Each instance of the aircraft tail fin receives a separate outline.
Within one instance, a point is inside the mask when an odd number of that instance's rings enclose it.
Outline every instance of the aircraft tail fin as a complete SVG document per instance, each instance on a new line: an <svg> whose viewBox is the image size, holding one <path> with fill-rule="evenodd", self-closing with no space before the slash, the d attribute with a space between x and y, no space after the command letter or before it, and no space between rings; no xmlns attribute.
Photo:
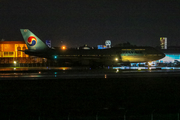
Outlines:
<svg viewBox="0 0 180 120"><path fill-rule="evenodd" d="M50 49L49 48L47 45L34 34L28 29L20 29L21 33L26 44L28 48L28 50L37 51L42 51Z"/></svg>

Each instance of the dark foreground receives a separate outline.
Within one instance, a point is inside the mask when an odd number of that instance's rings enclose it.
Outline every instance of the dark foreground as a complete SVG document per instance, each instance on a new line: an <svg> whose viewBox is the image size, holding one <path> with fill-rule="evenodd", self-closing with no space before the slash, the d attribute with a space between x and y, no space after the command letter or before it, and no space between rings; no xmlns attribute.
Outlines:
<svg viewBox="0 0 180 120"><path fill-rule="evenodd" d="M179 115L180 103L180 77L165 76L167 77L145 77L123 78L101 78L78 79L40 80L26 80L26 78L23 80L0 80L0 109L1 107L0 118L2 120L69 120L77 119L94 120L100 120L109 119L114 120L118 119L135 120L178 120Z"/></svg>

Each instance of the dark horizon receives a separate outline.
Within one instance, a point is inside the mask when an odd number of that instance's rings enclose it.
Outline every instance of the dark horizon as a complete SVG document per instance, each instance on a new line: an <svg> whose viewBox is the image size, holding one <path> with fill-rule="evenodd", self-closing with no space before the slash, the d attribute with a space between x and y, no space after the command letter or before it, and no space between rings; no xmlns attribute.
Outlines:
<svg viewBox="0 0 180 120"><path fill-rule="evenodd" d="M101 45L105 44L105 40L111 40L113 46L120 43L128 42L133 45L142 46L157 46L160 44L159 37L167 37L168 46L173 45L180 45L179 41L180 35L179 33L180 29L180 22L179 12L180 2L176 0L169 2L155 2L151 1L141 2L136 2L131 0L125 1L119 1L115 2L106 0L102 1L89 1L57 0L52 1L46 0L44 2L38 1L33 1L25 0L13 1L0 1L0 15L2 16L0 20L0 39L4 39L7 41L14 41L23 40L19 29L24 28L30 29L33 33L37 35L43 41L47 40L51 40L54 47L58 47L63 43L69 47L77 47L86 44L90 46L94 46Z"/></svg>

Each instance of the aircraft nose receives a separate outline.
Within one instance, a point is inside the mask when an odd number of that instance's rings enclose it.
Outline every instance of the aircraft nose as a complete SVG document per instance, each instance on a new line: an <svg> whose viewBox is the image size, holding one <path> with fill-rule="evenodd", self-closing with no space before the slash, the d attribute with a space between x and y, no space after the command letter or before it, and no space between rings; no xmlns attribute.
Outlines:
<svg viewBox="0 0 180 120"><path fill-rule="evenodd" d="M159 53L160 57L159 59L164 58L166 55L162 52Z"/></svg>

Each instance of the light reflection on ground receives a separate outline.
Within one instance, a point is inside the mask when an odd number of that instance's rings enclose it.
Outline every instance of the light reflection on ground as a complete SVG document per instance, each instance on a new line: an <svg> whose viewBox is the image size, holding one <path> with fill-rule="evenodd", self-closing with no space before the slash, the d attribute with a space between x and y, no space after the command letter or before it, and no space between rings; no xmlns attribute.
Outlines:
<svg viewBox="0 0 180 120"><path fill-rule="evenodd" d="M21 71L34 70L71 70L72 68L72 67L0 67L0 71ZM73 68L74 69L79 69L77 68Z"/></svg>
<svg viewBox="0 0 180 120"><path fill-rule="evenodd" d="M131 68L129 67L125 69L122 69L118 67L116 67L109 69L90 69L86 67L61 67L16 67L14 70L14 67L0 67L0 80L4 80L8 78L10 79L13 78L25 80L34 79L58 79L58 80L62 78L68 79L81 78L106 78L104 79L113 78L118 78L137 77L144 77L151 76L149 77L156 76L162 76L169 75L180 76L180 72L179 68L174 68L176 67L170 68L166 67L166 69L164 68L159 69L155 69L155 67L149 67L149 69L144 69L140 67L136 69L132 67Z"/></svg>

